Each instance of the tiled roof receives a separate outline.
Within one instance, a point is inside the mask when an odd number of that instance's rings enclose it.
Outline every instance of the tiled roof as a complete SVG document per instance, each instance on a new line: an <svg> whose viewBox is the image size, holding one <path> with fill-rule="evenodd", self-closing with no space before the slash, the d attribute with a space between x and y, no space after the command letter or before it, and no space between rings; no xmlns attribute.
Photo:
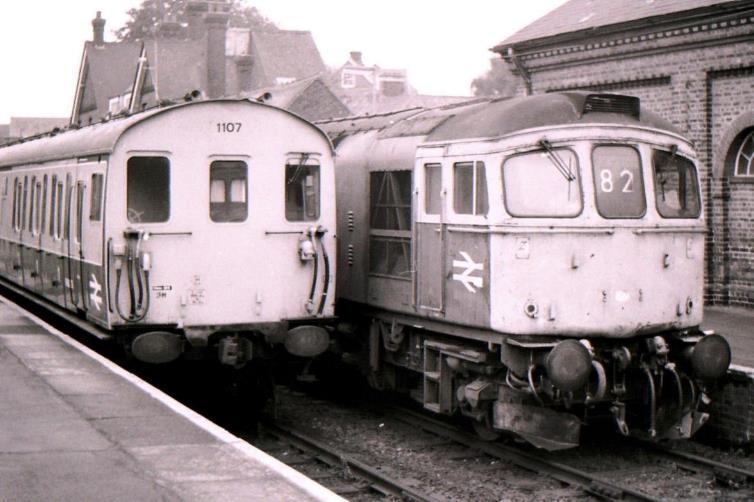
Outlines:
<svg viewBox="0 0 754 502"><path fill-rule="evenodd" d="M160 100L172 100L179 99L194 90L206 90L206 43L202 40L162 39L152 39L145 42L151 80L159 95ZM134 72L130 76L131 82L134 77Z"/></svg>
<svg viewBox="0 0 754 502"><path fill-rule="evenodd" d="M505 47L520 43L564 34L584 31L641 20L650 25L654 18L716 6L723 9L752 2L748 0L587 0L570 0L502 41L492 50L499 50Z"/></svg>
<svg viewBox="0 0 754 502"><path fill-rule="evenodd" d="M141 50L141 42L131 42L107 43L101 46L95 46L93 42L86 42L85 47L89 68L87 85L93 85L94 95L96 99L96 106L100 116L107 112L110 98L122 95L129 90L132 85L138 62L138 58Z"/></svg>
<svg viewBox="0 0 754 502"><path fill-rule="evenodd" d="M251 31L251 53L254 64L252 88L275 85L274 78L279 77L297 79L297 80L317 75L325 70L325 65L309 31L295 31L282 30L273 32Z"/></svg>
<svg viewBox="0 0 754 502"><path fill-rule="evenodd" d="M256 99L269 92L269 98L263 101L271 105L286 109L298 114L308 120L320 120L326 118L338 117L350 115L350 111L329 88L321 76L317 75L300 81L284 85L267 87L254 90L244 94L251 99Z"/></svg>

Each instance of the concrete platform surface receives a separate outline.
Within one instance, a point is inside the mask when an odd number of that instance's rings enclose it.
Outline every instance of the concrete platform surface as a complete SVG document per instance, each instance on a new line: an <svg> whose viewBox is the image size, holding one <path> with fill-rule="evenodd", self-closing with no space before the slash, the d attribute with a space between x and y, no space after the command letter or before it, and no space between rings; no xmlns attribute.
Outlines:
<svg viewBox="0 0 754 502"><path fill-rule="evenodd" d="M26 316L14 305L0 299L0 501L191 501L272 501L343 500L333 493L205 419L141 380L38 320Z"/></svg>
<svg viewBox="0 0 754 502"><path fill-rule="evenodd" d="M754 312L748 309L731 307L708 307L704 311L704 320L701 327L706 330L711 329L727 339L731 347L733 364L748 368L754 368Z"/></svg>

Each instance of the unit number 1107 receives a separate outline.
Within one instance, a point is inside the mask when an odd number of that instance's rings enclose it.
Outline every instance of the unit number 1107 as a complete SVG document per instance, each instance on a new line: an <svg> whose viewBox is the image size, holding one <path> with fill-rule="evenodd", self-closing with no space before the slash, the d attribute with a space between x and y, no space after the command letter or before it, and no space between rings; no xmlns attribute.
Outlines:
<svg viewBox="0 0 754 502"><path fill-rule="evenodd" d="M219 133L239 133L243 124L239 122L223 122L221 123L216 123L217 131Z"/></svg>

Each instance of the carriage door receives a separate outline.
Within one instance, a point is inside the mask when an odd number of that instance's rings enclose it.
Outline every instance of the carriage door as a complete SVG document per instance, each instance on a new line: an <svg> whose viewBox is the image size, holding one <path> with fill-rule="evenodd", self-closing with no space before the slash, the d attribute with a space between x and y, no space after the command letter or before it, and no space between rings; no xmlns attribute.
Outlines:
<svg viewBox="0 0 754 502"><path fill-rule="evenodd" d="M415 270L417 275L416 300L417 309L421 313L434 316L442 316L444 305L444 271L445 227L444 222L445 208L445 190L443 186L443 168L440 160L423 159L417 168L417 186L418 190L417 221L415 226L416 238Z"/></svg>
<svg viewBox="0 0 754 502"><path fill-rule="evenodd" d="M105 300L103 262L103 203L105 162L91 161L87 159L80 159L71 188L71 234L69 242L69 257L75 304L78 308L87 312L90 317L105 319L107 306Z"/></svg>

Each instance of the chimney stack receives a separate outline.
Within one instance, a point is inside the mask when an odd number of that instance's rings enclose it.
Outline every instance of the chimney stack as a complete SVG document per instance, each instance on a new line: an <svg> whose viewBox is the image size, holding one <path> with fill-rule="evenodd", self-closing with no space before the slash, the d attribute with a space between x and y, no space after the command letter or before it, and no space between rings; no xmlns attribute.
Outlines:
<svg viewBox="0 0 754 502"><path fill-rule="evenodd" d="M350 53L350 59L357 65L362 66L364 65L362 61L362 52L358 51L353 51L351 52Z"/></svg>
<svg viewBox="0 0 754 502"><path fill-rule="evenodd" d="M188 30L188 35L190 39L195 40L201 39L204 34L203 18L208 11L209 7L206 1L196 0L189 0L186 4L184 11L187 18Z"/></svg>
<svg viewBox="0 0 754 502"><path fill-rule="evenodd" d="M227 28L229 17L229 13L224 10L216 10L207 13L204 18L207 34L207 94L210 99L223 97L226 93L226 42Z"/></svg>
<svg viewBox="0 0 754 502"><path fill-rule="evenodd" d="M96 18L92 20L93 34L93 41L95 46L104 46L104 28L106 20L101 18L101 11L96 11Z"/></svg>

